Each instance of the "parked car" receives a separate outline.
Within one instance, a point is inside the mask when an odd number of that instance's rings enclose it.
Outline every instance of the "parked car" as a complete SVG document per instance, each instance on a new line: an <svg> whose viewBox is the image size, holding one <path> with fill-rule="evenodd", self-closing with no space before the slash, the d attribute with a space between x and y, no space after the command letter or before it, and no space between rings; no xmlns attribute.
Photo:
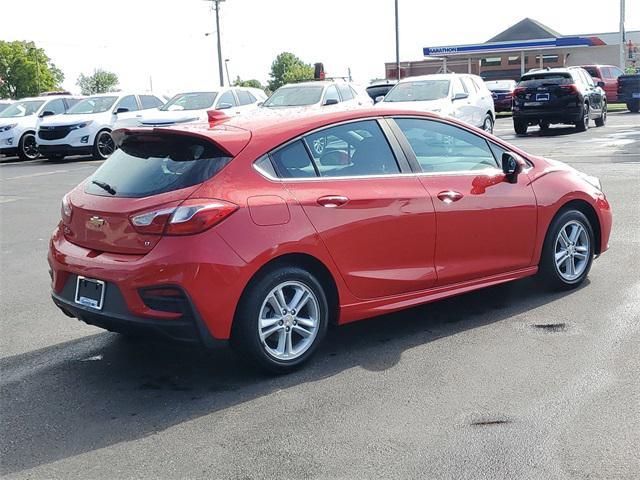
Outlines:
<svg viewBox="0 0 640 480"><path fill-rule="evenodd" d="M204 92L189 92L177 94L164 105L159 108L146 110L139 113L133 118L119 120L113 129L138 125L153 126L163 126L182 123L209 121L207 111L216 110L221 110L231 115L241 114L257 107L258 103L262 102L267 98L264 92L258 88L238 87L221 87L218 91Z"/></svg>
<svg viewBox="0 0 640 480"><path fill-rule="evenodd" d="M603 87L608 101L612 103L618 102L618 78L625 73L618 66L608 65L584 65L580 66L590 74L596 84L601 81L605 83Z"/></svg>
<svg viewBox="0 0 640 480"><path fill-rule="evenodd" d="M272 371L287 372L309 359L322 341L329 323L344 324L536 274L551 289L572 289L583 283L595 258L608 249L612 212L598 179L579 172L565 164L535 156L455 119L417 111L373 108L232 117L212 126L200 124L153 129L122 129L113 133L119 148L96 172L63 197L60 222L52 236L48 258L51 271L53 301L67 315L115 332L152 333L210 347L228 339L242 357ZM331 144L318 156L308 147L319 137L331 138Z"/></svg>
<svg viewBox="0 0 640 480"><path fill-rule="evenodd" d="M382 100L386 94L390 91L397 82L388 80L385 82L380 82L374 83L370 85L366 88L367 93L370 97L376 103Z"/></svg>
<svg viewBox="0 0 640 480"><path fill-rule="evenodd" d="M13 103L11 100L7 99L0 99L0 112L1 112L6 108Z"/></svg>
<svg viewBox="0 0 640 480"><path fill-rule="evenodd" d="M512 100L513 90L515 89L517 82L513 80L508 79L506 80L498 80L486 81L484 82L486 86L491 93L493 98L495 111L499 112L506 111L511 111L512 107Z"/></svg>
<svg viewBox="0 0 640 480"><path fill-rule="evenodd" d="M36 138L36 130L45 117L64 113L79 101L78 97L63 95L52 95L24 98L15 102L0 112L0 153L9 156L18 155L21 160L33 160L39 156L39 150Z"/></svg>
<svg viewBox="0 0 640 480"><path fill-rule="evenodd" d="M111 134L114 125L118 120L135 118L139 111L158 107L163 105L162 100L154 95L116 92L90 96L79 102L62 115L58 115L43 120L38 128L37 139L41 153L50 158L55 157L60 158L71 155L92 155L97 159L105 159L116 149Z"/></svg>
<svg viewBox="0 0 640 480"><path fill-rule="evenodd" d="M640 73L633 75L625 75L618 77L618 97L621 102L626 103L628 109L632 112L636 113L640 111Z"/></svg>
<svg viewBox="0 0 640 480"><path fill-rule="evenodd" d="M605 126L607 114L607 101L602 82L595 84L591 76L583 69L579 67L568 68L556 68L538 69L523 75L513 94L513 107L512 114L514 129L517 134L526 134L529 125L539 125L542 130L548 129L551 124L574 124L577 131L584 131L588 129L590 120L595 120L596 126Z"/></svg>
<svg viewBox="0 0 640 480"><path fill-rule="evenodd" d="M351 107L369 106L374 103L365 92L360 91L358 86L349 82L328 80L322 80L288 84L279 88L263 103L262 107L273 109L287 108L320 109L327 106L336 105Z"/></svg>
<svg viewBox="0 0 640 480"><path fill-rule="evenodd" d="M421 111L429 111L447 115L492 133L495 122L494 103L491 94L480 77L475 75L459 74L436 74L406 78L397 83L395 87L390 90L379 105L396 109L403 108Z"/></svg>

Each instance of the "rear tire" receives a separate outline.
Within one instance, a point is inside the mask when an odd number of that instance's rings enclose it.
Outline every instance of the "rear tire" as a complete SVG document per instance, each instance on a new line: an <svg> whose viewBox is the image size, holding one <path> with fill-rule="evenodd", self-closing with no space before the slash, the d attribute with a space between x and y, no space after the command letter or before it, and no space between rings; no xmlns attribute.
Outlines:
<svg viewBox="0 0 640 480"><path fill-rule="evenodd" d="M637 101L630 101L626 103L628 110L634 113L638 113L640 110L640 100L635 100Z"/></svg>
<svg viewBox="0 0 640 480"><path fill-rule="evenodd" d="M588 130L589 126L589 106L588 104L584 104L582 114L582 119L575 123L575 127L577 131L582 132Z"/></svg>
<svg viewBox="0 0 640 480"><path fill-rule="evenodd" d="M519 120L514 119L513 122L515 132L519 135L525 135L527 132L528 126L527 122Z"/></svg>
<svg viewBox="0 0 640 480"><path fill-rule="evenodd" d="M20 139L18 146L18 154L19 158L23 161L34 160L38 158L39 152L35 134L30 132L26 132Z"/></svg>
<svg viewBox="0 0 640 480"><path fill-rule="evenodd" d="M325 336L328 324L329 312L327 298L322 285L312 274L301 268L293 266L281 266L263 273L252 280L240 300L235 315L231 338L231 346L241 359L247 360L256 367L272 373L287 373L298 368L313 355Z"/></svg>
<svg viewBox="0 0 640 480"><path fill-rule="evenodd" d="M539 277L547 287L553 290L566 290L575 288L581 284L587 276L592 265L595 243L595 238L592 226L586 216L578 210L567 210L558 214L550 224L544 243L539 266Z"/></svg>
<svg viewBox="0 0 640 480"><path fill-rule="evenodd" d="M540 130L545 131L547 131L550 127L550 123L547 121L541 121L539 124Z"/></svg>
<svg viewBox="0 0 640 480"><path fill-rule="evenodd" d="M601 116L596 119L595 122L596 127L600 127L605 126L607 117L607 102L605 101L604 100L602 109Z"/></svg>

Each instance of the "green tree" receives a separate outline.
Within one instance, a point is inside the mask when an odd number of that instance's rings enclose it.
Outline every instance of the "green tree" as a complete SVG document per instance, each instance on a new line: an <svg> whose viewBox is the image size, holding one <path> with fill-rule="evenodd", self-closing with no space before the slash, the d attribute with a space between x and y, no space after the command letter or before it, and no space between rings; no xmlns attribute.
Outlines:
<svg viewBox="0 0 640 480"><path fill-rule="evenodd" d="M90 95L109 92L114 90L117 86L119 81L118 77L115 73L99 69L95 69L92 75L86 76L84 74L80 74L76 83L81 89L82 95Z"/></svg>
<svg viewBox="0 0 640 480"><path fill-rule="evenodd" d="M265 88L258 80L254 79L246 80L242 80L238 75L236 79L234 82L234 86L245 87L257 88L263 90Z"/></svg>
<svg viewBox="0 0 640 480"><path fill-rule="evenodd" d="M0 98L11 98L16 99L29 96L36 96L42 92L60 90L64 75L51 61L43 49L36 47L35 42L21 41L0 41Z"/></svg>
<svg viewBox="0 0 640 480"><path fill-rule="evenodd" d="M313 79L314 69L311 65L305 63L292 53L287 52L283 52L276 57L271 66L271 70L270 75L271 79L268 83L268 87L272 91L287 83L289 83Z"/></svg>

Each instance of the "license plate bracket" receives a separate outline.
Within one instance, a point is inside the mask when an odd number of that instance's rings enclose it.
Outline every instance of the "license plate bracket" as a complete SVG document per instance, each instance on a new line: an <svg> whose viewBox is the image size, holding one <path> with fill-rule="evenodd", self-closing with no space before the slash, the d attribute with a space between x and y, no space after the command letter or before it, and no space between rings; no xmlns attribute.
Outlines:
<svg viewBox="0 0 640 480"><path fill-rule="evenodd" d="M100 280L88 278L83 276L78 276L76 284L75 303L97 310L101 310L103 306L105 291L105 282Z"/></svg>

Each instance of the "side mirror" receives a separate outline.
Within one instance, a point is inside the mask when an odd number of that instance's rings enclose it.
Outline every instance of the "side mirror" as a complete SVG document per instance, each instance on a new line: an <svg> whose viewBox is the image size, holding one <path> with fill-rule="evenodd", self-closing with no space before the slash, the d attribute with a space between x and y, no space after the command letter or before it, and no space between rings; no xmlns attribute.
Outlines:
<svg viewBox="0 0 640 480"><path fill-rule="evenodd" d="M117 114L129 112L129 109L125 107L119 107L115 110L114 114L118 115Z"/></svg>
<svg viewBox="0 0 640 480"><path fill-rule="evenodd" d="M462 92L458 92L452 97L452 101L454 101L468 98L470 94Z"/></svg>
<svg viewBox="0 0 640 480"><path fill-rule="evenodd" d="M596 85L601 88L604 88L605 86L605 82L601 80L599 81L597 81Z"/></svg>
<svg viewBox="0 0 640 480"><path fill-rule="evenodd" d="M506 178L509 183L517 183L517 177L522 171L526 165L523 159L516 155L510 152L503 152L501 161L502 165L502 170Z"/></svg>
<svg viewBox="0 0 640 480"><path fill-rule="evenodd" d="M374 103L378 103L384 100L385 96L384 95L380 95L375 98Z"/></svg>
<svg viewBox="0 0 640 480"><path fill-rule="evenodd" d="M339 103L338 99L333 98L329 98L328 100L327 98L323 104L325 106L331 105L335 105Z"/></svg>
<svg viewBox="0 0 640 480"><path fill-rule="evenodd" d="M216 110L223 110L232 108L232 105L229 103L221 103L217 106Z"/></svg>
<svg viewBox="0 0 640 480"><path fill-rule="evenodd" d="M55 115L55 112L51 111L44 111L38 116L41 118L48 116L50 116Z"/></svg>

